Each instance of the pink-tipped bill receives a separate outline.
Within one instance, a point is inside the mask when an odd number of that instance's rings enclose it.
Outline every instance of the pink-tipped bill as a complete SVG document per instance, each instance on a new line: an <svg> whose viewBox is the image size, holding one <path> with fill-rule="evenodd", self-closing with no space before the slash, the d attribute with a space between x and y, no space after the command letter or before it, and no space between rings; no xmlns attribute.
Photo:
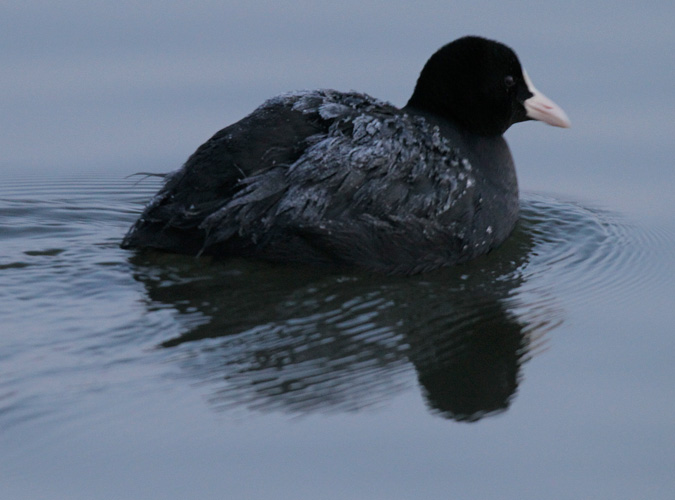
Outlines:
<svg viewBox="0 0 675 500"><path fill-rule="evenodd" d="M523 102L527 116L535 120L538 120L554 126L566 128L570 127L571 123L565 112L554 102L536 89L532 83L527 73L523 71L524 78L529 90L534 95Z"/></svg>

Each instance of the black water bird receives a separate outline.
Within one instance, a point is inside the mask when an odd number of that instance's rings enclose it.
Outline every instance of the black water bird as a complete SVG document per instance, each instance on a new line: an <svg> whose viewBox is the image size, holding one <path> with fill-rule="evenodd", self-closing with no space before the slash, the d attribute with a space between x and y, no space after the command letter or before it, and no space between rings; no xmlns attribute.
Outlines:
<svg viewBox="0 0 675 500"><path fill-rule="evenodd" d="M184 254L253 257L267 260L355 266L390 273L416 273L463 262L487 253L505 240L514 228L519 210L517 181L512 156L502 134L514 123L532 119L565 128L571 124L562 109L535 89L514 52L501 43L468 35L444 46L426 62L409 101L402 109L361 93L320 90L293 92L269 99L247 117L218 132L195 152L180 169L168 176L164 185L122 241L122 248L147 248Z"/></svg>

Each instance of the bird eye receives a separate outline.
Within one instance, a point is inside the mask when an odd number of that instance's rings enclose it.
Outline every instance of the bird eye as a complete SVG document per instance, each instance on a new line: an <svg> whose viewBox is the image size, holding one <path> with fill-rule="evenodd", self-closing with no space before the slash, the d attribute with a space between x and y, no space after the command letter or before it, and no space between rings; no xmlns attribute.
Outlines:
<svg viewBox="0 0 675 500"><path fill-rule="evenodd" d="M505 77L504 81L507 88L509 88L515 85L515 80L513 76L509 75Z"/></svg>

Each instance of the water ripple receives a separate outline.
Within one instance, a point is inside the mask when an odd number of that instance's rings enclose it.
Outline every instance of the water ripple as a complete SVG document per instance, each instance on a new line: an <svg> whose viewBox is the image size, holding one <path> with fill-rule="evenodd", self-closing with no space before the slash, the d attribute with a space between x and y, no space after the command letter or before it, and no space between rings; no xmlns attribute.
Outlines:
<svg viewBox="0 0 675 500"><path fill-rule="evenodd" d="M511 238L493 253L462 266L413 277L395 277L294 266L278 266L232 259L224 262L163 254L137 254L119 249L121 237L161 183L159 179L129 179L101 175L55 179L14 179L0 185L0 292L3 296L3 321L10 334L2 339L3 366L0 370L0 419L6 409L17 415L40 415L45 407L38 390L71 378L100 377L101 367L144 365L154 347L152 356L170 362L207 389L214 409L242 407L299 414L311 411L355 411L381 404L416 382L430 410L448 418L470 421L507 409L522 379L522 365L545 345L548 333L566 319L566 308L591 301L627 302L664 276L659 267L673 247L673 234L659 228L640 226L612 212L537 194L524 194L520 221ZM37 364L20 361L26 356L45 358L43 370L27 369Z"/></svg>
<svg viewBox="0 0 675 500"><path fill-rule="evenodd" d="M661 279L658 263L663 262L662 254L673 247L673 235L661 228L644 228L615 213L605 210L543 196L530 194L522 201L520 230L529 231L533 236L534 247L525 274L526 282L550 287L557 295L566 297L577 304L589 300L629 300L652 281Z"/></svg>

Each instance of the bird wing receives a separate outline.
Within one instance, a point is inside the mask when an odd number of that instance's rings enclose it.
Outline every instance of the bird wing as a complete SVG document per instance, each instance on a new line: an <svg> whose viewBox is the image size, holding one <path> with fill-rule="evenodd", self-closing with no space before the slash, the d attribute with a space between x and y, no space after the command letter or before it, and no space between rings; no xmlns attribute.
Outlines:
<svg viewBox="0 0 675 500"><path fill-rule="evenodd" d="M293 260L293 254L307 260L307 254L315 254L315 260L341 261L390 270L396 263L418 261L413 272L447 263L450 255L463 245L466 238L461 228L471 227L474 181L469 163L444 139L439 130L420 117L410 116L391 106L366 96L342 94L337 98L309 93L294 103L293 110L312 116L317 115L329 125L325 133L317 133L307 138L305 151L291 164L279 164L253 174L239 181L239 189L229 201L205 219L201 226L207 233L204 250L218 253L228 241L248 250L242 252L277 260ZM424 251L419 250L422 240L428 241ZM428 250L435 245L439 248L437 254Z"/></svg>

